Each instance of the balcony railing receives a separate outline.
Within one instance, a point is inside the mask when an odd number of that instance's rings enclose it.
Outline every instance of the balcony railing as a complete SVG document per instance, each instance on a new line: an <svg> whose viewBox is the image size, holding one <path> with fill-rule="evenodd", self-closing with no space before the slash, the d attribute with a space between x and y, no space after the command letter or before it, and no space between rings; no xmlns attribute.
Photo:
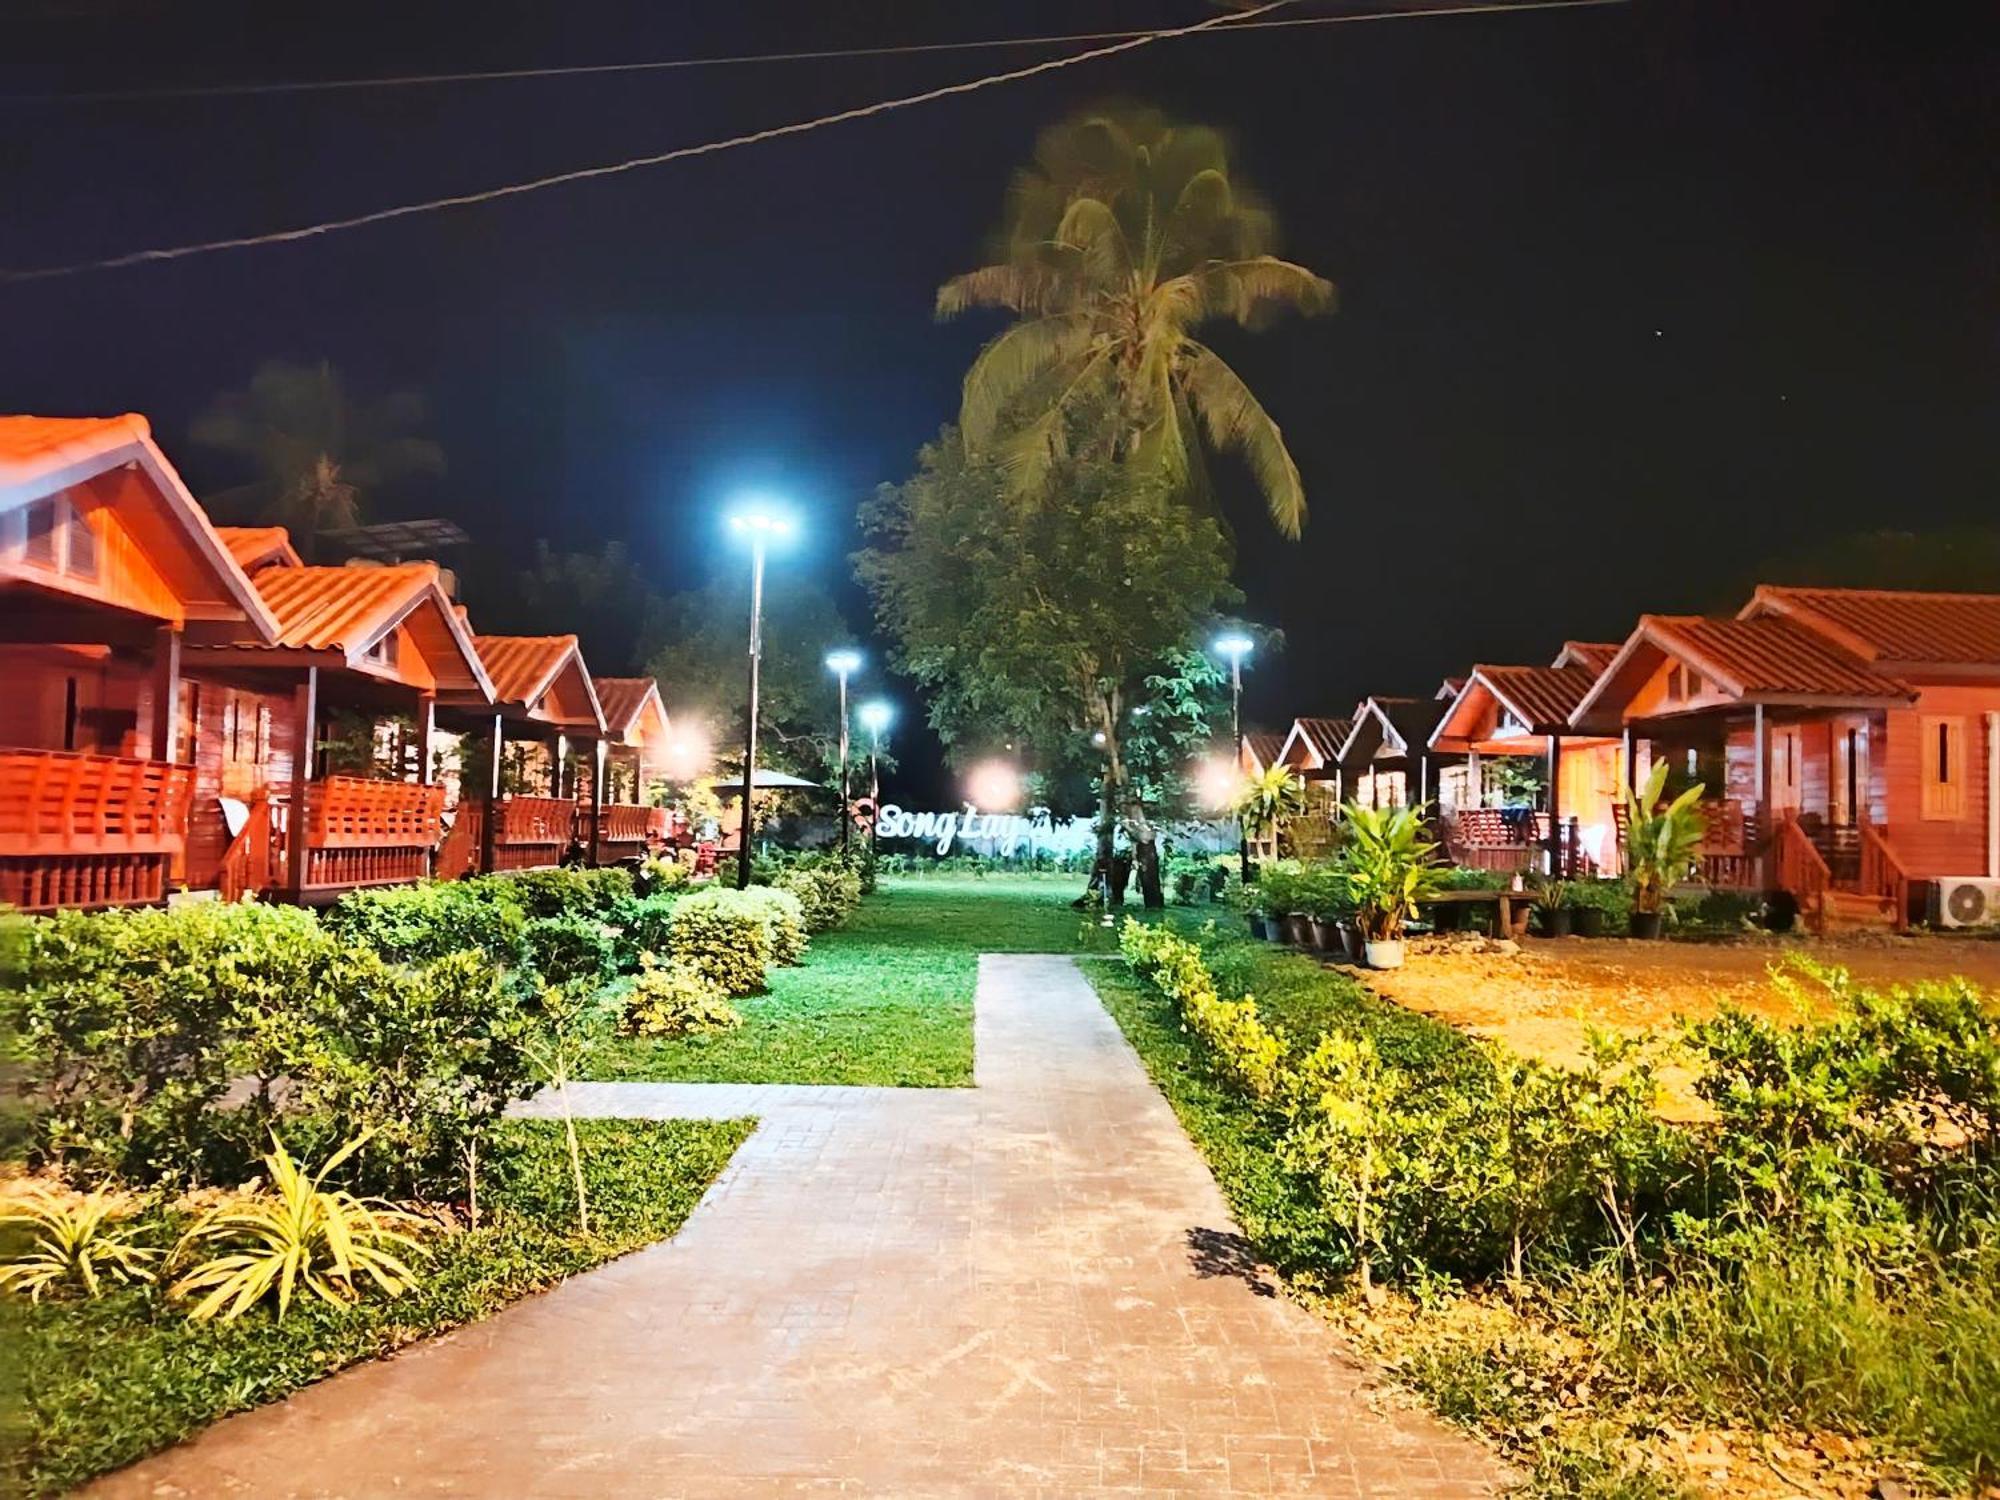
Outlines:
<svg viewBox="0 0 2000 1500"><path fill-rule="evenodd" d="M306 844L301 892L413 881L430 874L433 853L442 832L443 788L436 786L335 775L308 784L304 823ZM287 806L271 804L270 870L273 883L289 888L292 880L291 855L294 821Z"/></svg>
<svg viewBox="0 0 2000 1500"><path fill-rule="evenodd" d="M170 863L185 847L193 785L193 768L152 761L76 752L0 749L0 902L28 910L146 903L163 900Z"/></svg>

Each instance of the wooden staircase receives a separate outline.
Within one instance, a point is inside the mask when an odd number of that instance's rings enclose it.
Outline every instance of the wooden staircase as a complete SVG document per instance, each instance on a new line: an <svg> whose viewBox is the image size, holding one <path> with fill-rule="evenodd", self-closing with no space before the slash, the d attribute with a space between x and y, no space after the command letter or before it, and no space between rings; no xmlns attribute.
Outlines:
<svg viewBox="0 0 2000 1500"><path fill-rule="evenodd" d="M1817 930L1823 935L1834 935L1871 930L1896 931L1902 926L1893 898L1835 886L1823 891Z"/></svg>

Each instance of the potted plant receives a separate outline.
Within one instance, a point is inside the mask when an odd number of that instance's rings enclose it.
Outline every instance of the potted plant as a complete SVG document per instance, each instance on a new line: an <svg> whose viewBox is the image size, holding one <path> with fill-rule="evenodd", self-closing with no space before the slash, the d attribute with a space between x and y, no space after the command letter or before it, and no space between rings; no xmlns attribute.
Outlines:
<svg viewBox="0 0 2000 1500"><path fill-rule="evenodd" d="M1627 810L1626 877L1632 900L1630 931L1635 938L1658 938L1669 891L1691 871L1697 850L1706 834L1706 822L1699 806L1705 785L1697 781L1669 803L1663 796L1669 769L1667 761L1656 763L1641 790L1621 789Z"/></svg>
<svg viewBox="0 0 2000 1500"><path fill-rule="evenodd" d="M1303 787L1292 768L1277 763L1259 774L1245 777L1228 803L1228 809L1238 820L1242 836L1247 843L1260 844L1273 839L1286 820L1299 814L1304 804Z"/></svg>
<svg viewBox="0 0 2000 1500"><path fill-rule="evenodd" d="M1375 969L1399 968L1403 961L1403 931L1419 903L1442 886L1445 871L1434 862L1438 846L1425 837L1423 821L1416 810L1407 808L1369 809L1350 802L1345 810L1349 837L1342 858L1349 898L1354 902L1367 965Z"/></svg>
<svg viewBox="0 0 2000 1500"><path fill-rule="evenodd" d="M1539 914L1542 934L1547 937L1567 937L1572 931L1573 883L1558 877L1537 874L1532 879L1535 909Z"/></svg>
<svg viewBox="0 0 2000 1500"><path fill-rule="evenodd" d="M1300 911L1301 867L1296 860L1277 860L1261 868L1256 888L1266 925L1265 937L1273 941L1303 944L1309 940L1304 917Z"/></svg>
<svg viewBox="0 0 2000 1500"><path fill-rule="evenodd" d="M1339 863L1322 862L1308 868L1303 895L1312 945L1318 951L1346 957L1347 945L1342 929L1343 922L1351 928L1353 905L1348 895L1344 873Z"/></svg>

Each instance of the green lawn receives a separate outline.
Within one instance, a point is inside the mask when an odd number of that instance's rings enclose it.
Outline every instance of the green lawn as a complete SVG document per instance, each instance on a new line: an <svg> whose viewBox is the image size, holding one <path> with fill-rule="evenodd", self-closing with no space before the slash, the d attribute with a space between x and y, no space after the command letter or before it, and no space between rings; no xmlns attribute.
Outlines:
<svg viewBox="0 0 2000 1500"><path fill-rule="evenodd" d="M398 1299L371 1297L342 1312L302 1297L281 1322L263 1307L230 1322L194 1323L152 1289L120 1289L93 1301L52 1301L32 1306L9 1303L3 1334L20 1399L9 1415L0 1494L54 1495L191 1435L225 1415L276 1400L347 1366L491 1314L507 1303L675 1232L754 1124L753 1120L578 1121L594 1232L578 1234L569 1164L558 1122L517 1120L496 1126L485 1173L486 1225L440 1239L420 1264L421 1284Z"/></svg>
<svg viewBox="0 0 2000 1500"><path fill-rule="evenodd" d="M594 1053L584 1075L595 1079L964 1087L973 1081L973 997L978 953L1110 951L1115 935L1069 907L1082 885L1081 877L1010 877L885 879L844 928L816 937L804 966L772 971L768 993L738 1002L745 1024L720 1035L663 1041L609 1037Z"/></svg>

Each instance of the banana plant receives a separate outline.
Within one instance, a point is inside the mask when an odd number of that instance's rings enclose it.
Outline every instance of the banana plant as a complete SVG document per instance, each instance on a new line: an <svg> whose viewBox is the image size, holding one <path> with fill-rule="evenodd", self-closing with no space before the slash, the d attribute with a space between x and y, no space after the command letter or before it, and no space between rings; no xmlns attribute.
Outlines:
<svg viewBox="0 0 2000 1500"><path fill-rule="evenodd" d="M1365 938L1376 943L1398 939L1421 901L1438 892L1446 871L1437 861L1438 844L1426 837L1421 811L1414 808L1372 809L1350 801L1343 810L1348 839L1340 857L1348 888L1355 905L1357 922Z"/></svg>
<svg viewBox="0 0 2000 1500"><path fill-rule="evenodd" d="M1627 810L1626 869L1636 912L1657 913L1664 909L1668 891L1691 872L1708 826L1699 805L1706 787L1697 782L1670 802L1662 802L1669 768L1665 761L1656 762L1643 787L1637 793L1628 787L1620 789Z"/></svg>

